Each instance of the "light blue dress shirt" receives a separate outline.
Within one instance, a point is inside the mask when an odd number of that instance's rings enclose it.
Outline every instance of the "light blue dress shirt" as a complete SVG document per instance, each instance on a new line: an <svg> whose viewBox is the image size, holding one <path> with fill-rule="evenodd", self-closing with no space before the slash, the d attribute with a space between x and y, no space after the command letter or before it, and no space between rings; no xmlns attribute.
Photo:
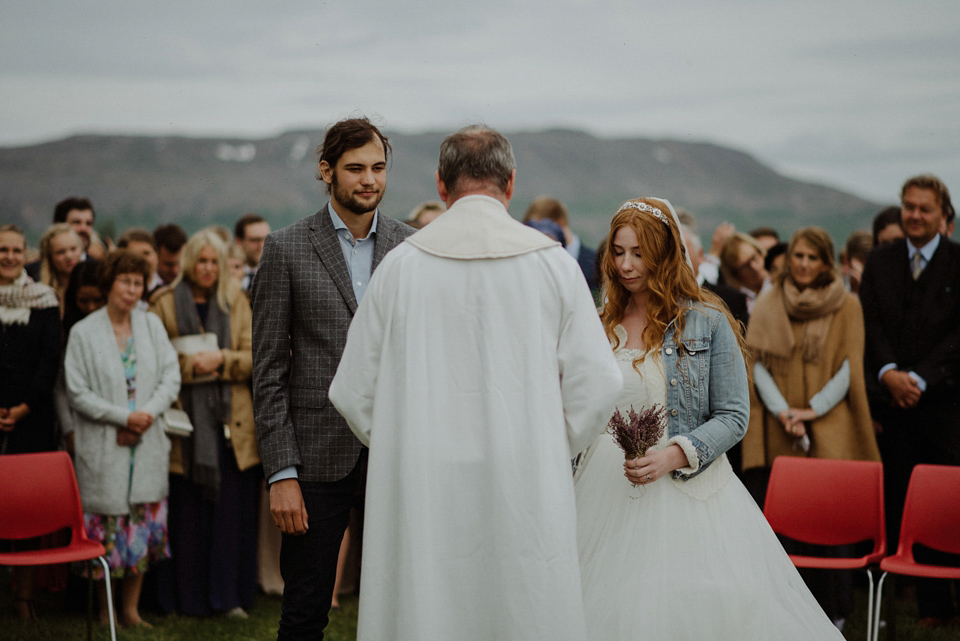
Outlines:
<svg viewBox="0 0 960 641"><path fill-rule="evenodd" d="M375 238L379 212L375 210L370 230L366 237L358 240L354 238L344 222L333 209L332 203L328 203L328 209L331 221L336 231L351 280L356 300L358 305L372 276Z"/></svg>

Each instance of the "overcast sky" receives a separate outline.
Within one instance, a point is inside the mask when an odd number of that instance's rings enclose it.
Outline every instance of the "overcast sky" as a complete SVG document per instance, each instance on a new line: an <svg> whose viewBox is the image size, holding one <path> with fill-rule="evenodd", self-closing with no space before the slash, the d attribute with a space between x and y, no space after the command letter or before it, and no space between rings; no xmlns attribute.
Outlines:
<svg viewBox="0 0 960 641"><path fill-rule="evenodd" d="M880 202L895 201L902 180L918 172L935 172L960 195L960 3L955 0L852 0L754 1L529 0L521 3L454 0L400 3L396 1L254 1L3 0L0 6L0 146L20 146L79 133L113 133L264 137L294 128L323 128L341 117L359 113L378 117L388 131L447 131L480 120L505 132L563 126L606 136L634 136L713 142L747 151L788 175L837 186Z"/></svg>

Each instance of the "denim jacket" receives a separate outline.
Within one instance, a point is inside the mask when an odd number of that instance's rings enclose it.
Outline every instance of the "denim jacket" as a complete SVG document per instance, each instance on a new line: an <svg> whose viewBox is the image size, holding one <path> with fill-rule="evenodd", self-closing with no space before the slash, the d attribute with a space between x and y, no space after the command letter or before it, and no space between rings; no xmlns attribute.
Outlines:
<svg viewBox="0 0 960 641"><path fill-rule="evenodd" d="M660 352L667 384L667 422L668 437L683 448L691 466L674 472L674 478L689 479L698 474L739 441L745 434L749 417L749 393L745 363L735 335L723 312L696 301L688 305L682 335L678 339L673 322L668 326Z"/></svg>

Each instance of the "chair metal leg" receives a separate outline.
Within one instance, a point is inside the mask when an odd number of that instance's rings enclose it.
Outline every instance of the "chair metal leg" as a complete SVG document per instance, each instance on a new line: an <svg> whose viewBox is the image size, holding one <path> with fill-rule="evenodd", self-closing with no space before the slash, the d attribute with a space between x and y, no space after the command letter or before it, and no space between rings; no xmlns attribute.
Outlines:
<svg viewBox="0 0 960 641"><path fill-rule="evenodd" d="M86 617L87 635L87 641L92 641L92 627L93 605L94 594L93 585L93 574L92 567L93 559L89 559L86 561L87 565L88 582L87 605Z"/></svg>
<svg viewBox="0 0 960 641"><path fill-rule="evenodd" d="M111 581L110 570L108 563L104 557L100 556L96 558L104 568L105 576L104 576L106 595L111 641L116 641L116 625L113 601Z"/></svg>
<svg viewBox="0 0 960 641"><path fill-rule="evenodd" d="M883 586L888 573L884 571L877 585L876 598L874 609L872 626L873 636L871 641L877 641L879 633L879 625L880 617Z"/></svg>
<svg viewBox="0 0 960 641"><path fill-rule="evenodd" d="M873 611L875 600L873 575L870 568L866 568L866 570L868 581L868 593L867 616L867 641L875 641L873 633L873 620L874 618Z"/></svg>

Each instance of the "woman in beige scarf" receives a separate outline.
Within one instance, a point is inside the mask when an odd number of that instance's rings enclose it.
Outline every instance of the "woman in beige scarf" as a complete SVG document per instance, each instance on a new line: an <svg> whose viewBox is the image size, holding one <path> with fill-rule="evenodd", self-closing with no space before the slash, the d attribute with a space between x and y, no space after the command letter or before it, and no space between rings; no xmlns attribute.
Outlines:
<svg viewBox="0 0 960 641"><path fill-rule="evenodd" d="M864 328L861 307L857 298L846 290L835 265L833 244L827 232L818 226L797 230L788 247L786 264L773 286L758 297L746 333L746 342L754 358L750 421L743 443L743 466L747 483L762 506L769 469L777 455L879 461L879 456L867 401L863 368ZM835 602L843 591L834 586L824 586L827 595L812 585L814 593L828 598L820 603L835 621L844 618L848 604Z"/></svg>
<svg viewBox="0 0 960 641"><path fill-rule="evenodd" d="M747 331L746 340L754 357L754 389L748 433L744 440L744 468L769 467L777 455L788 455L841 459L880 460L867 404L863 372L864 329L861 309L857 298L845 290L834 263L832 242L826 231L817 227L808 227L795 232L788 249L787 267L778 278L776 284L758 298Z"/></svg>

